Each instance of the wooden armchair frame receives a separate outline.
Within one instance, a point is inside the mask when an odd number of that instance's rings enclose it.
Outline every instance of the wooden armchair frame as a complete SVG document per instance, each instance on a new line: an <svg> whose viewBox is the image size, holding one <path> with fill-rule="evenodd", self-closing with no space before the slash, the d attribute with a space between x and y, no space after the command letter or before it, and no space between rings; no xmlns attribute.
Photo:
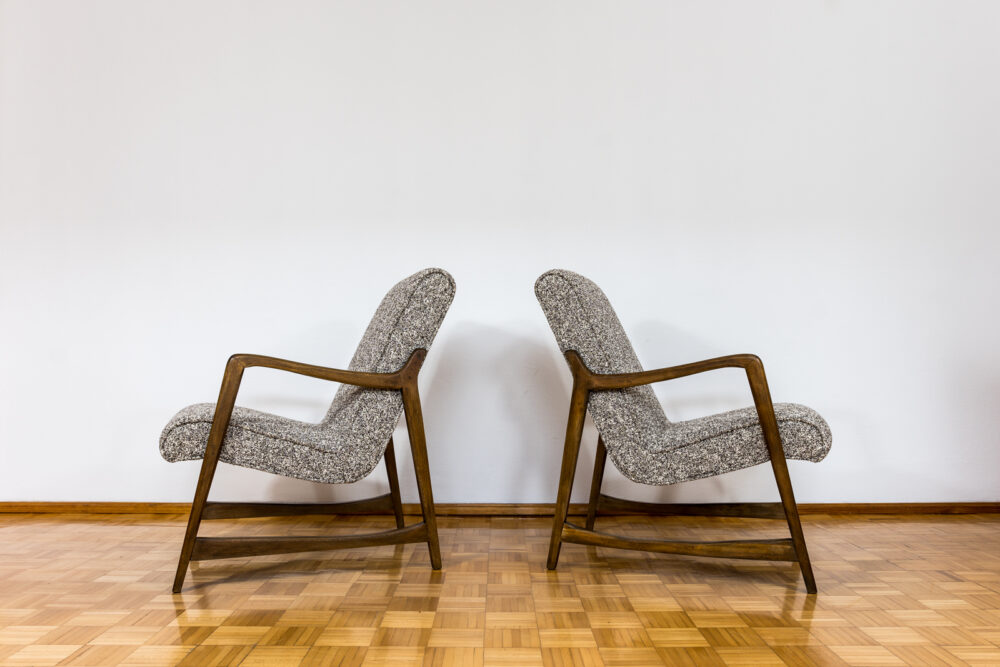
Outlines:
<svg viewBox="0 0 1000 667"><path fill-rule="evenodd" d="M798 562L808 594L817 590L795 501L779 430L762 362L757 356L749 354L731 355L667 368L624 374L596 374L591 372L574 349L564 353L574 377L558 494L547 564L548 570L556 569L562 542L694 556ZM679 378L713 370L732 367L743 368L747 375L782 503L676 504L645 503L614 498L600 493L607 453L603 440L599 438L585 528L568 522L567 516L590 392L630 388ZM721 516L756 518L786 519L792 538L765 540L741 540L705 542L629 538L593 530L597 514L624 512L670 515Z"/></svg>
<svg viewBox="0 0 1000 667"><path fill-rule="evenodd" d="M260 355L236 354L227 363L198 481L172 590L180 593L190 561L260 555L424 542L428 544L432 568L437 571L442 567L418 384L418 375L427 353L425 349L416 349L401 369L393 373L368 373L322 367ZM246 503L208 503L207 499L244 371L251 367L265 367L366 388L401 391L423 518L421 522L405 527L393 443L391 437L384 454L390 490L390 494L354 502L315 504ZM197 534L202 520L216 519L315 514L366 514L380 510L392 510L397 529L361 535L198 538Z"/></svg>

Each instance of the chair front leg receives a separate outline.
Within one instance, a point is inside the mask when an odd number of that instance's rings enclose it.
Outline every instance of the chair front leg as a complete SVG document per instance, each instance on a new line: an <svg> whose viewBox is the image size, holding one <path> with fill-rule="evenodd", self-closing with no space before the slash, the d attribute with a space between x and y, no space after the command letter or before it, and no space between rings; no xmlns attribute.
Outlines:
<svg viewBox="0 0 1000 667"><path fill-rule="evenodd" d="M817 587L811 565L801 524L786 462L783 457L779 459L772 457L771 463L789 527L803 579L808 593L817 593Z"/></svg>
<svg viewBox="0 0 1000 667"><path fill-rule="evenodd" d="M602 436L598 436L597 449L594 468L586 521L585 527L589 530L593 530L596 519L596 515L600 498L600 494L605 468L607 453Z"/></svg>
<svg viewBox="0 0 1000 667"><path fill-rule="evenodd" d="M817 588L795 500L782 442L763 366L759 362L746 368L747 374L758 415L769 452L772 467L802 575L808 593L817 593Z"/></svg>
<svg viewBox="0 0 1000 667"><path fill-rule="evenodd" d="M172 593L180 593L195 546L198 531L218 462L222 445L233 411L243 372L243 365L231 359L227 364L209 435L184 538L172 589Z"/></svg>
<svg viewBox="0 0 1000 667"><path fill-rule="evenodd" d="M439 542L429 468L421 406L415 377L402 390L405 416L418 488L423 518L427 528L428 544L432 569L440 570L442 566Z"/></svg>
<svg viewBox="0 0 1000 667"><path fill-rule="evenodd" d="M566 521L582 435L589 391L580 381L574 380L564 447L560 478L547 563L547 569L554 570L557 566L561 545L563 527Z"/></svg>

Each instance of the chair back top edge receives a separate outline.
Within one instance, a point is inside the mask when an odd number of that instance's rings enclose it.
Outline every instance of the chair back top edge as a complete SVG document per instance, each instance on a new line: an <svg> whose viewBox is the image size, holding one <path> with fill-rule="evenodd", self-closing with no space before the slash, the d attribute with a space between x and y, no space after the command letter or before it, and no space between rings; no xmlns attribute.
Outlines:
<svg viewBox="0 0 1000 667"><path fill-rule="evenodd" d="M429 349L454 298L456 287L454 279L447 271L439 268L427 268L402 279L388 291L377 308L356 349L348 368L353 371L377 373L393 373L402 368L416 349ZM365 388L343 383L338 390L324 420L323 424L348 423L350 432L367 434L376 433L373 440L388 439L403 407L398 391Z"/></svg>
<svg viewBox="0 0 1000 667"><path fill-rule="evenodd" d="M405 278L392 287L386 294L376 310L357 347L348 368L353 371L380 373L392 373L403 367L414 351L421 348L429 350L455 295L455 281L447 271L437 268L427 268Z"/></svg>
<svg viewBox="0 0 1000 667"><path fill-rule="evenodd" d="M541 275L535 283L535 293L562 352L576 351L587 368L593 373L609 374L638 372L644 370L618 317L606 295L594 282L577 273L562 269L553 269ZM588 410L609 448L628 444L637 432L653 433L667 427L669 422L650 385L620 390L593 392L588 402Z"/></svg>
<svg viewBox="0 0 1000 667"><path fill-rule="evenodd" d="M576 351L591 372L602 374L637 372L643 370L631 343L615 311L607 297L597 284L580 274L562 269L553 269L541 275L535 283L535 293L562 353L572 350Z"/></svg>

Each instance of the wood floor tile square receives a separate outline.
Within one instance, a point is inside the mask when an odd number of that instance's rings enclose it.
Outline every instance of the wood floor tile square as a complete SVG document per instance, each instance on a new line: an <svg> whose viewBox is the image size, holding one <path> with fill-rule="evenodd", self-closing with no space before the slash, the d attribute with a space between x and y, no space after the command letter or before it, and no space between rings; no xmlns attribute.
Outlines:
<svg viewBox="0 0 1000 667"><path fill-rule="evenodd" d="M541 646L539 634L537 628L533 627L502 627L485 629L483 637L483 645L488 648L537 648Z"/></svg>
<svg viewBox="0 0 1000 667"><path fill-rule="evenodd" d="M102 645L100 646L85 646L60 664L76 666L102 667L106 665L119 665L138 649L136 645L126 646Z"/></svg>
<svg viewBox="0 0 1000 667"><path fill-rule="evenodd" d="M193 647L173 646L151 646L147 645L138 647L121 662L122 667L161 667L165 665L173 665L178 663L191 651Z"/></svg>
<svg viewBox="0 0 1000 667"><path fill-rule="evenodd" d="M817 645L822 643L811 632L804 627L758 627L753 630L768 646L790 646Z"/></svg>
<svg viewBox="0 0 1000 667"><path fill-rule="evenodd" d="M725 664L732 667L781 666L787 664L771 648L765 647L714 647L715 651Z"/></svg>
<svg viewBox="0 0 1000 667"><path fill-rule="evenodd" d="M657 650L653 648L600 648L599 652L606 667L659 667L664 664Z"/></svg>
<svg viewBox="0 0 1000 667"><path fill-rule="evenodd" d="M565 647L574 647L578 648L585 647L597 647L596 641L592 632L589 628L574 628L570 629L545 629L539 630L539 636L542 648Z"/></svg>
<svg viewBox="0 0 1000 667"><path fill-rule="evenodd" d="M376 631L370 645L374 647L426 647L431 634L430 628L411 628L381 627Z"/></svg>
<svg viewBox="0 0 1000 667"><path fill-rule="evenodd" d="M42 637L57 629L58 626L9 626L5 628L0 628L0 645L10 644L13 645L25 645L34 643Z"/></svg>
<svg viewBox="0 0 1000 667"><path fill-rule="evenodd" d="M540 648L485 648L484 653L484 667L545 667Z"/></svg>
<svg viewBox="0 0 1000 667"><path fill-rule="evenodd" d="M863 646L829 646L830 649L849 665L867 666L896 665L906 665L903 661L884 646L874 645L867 645Z"/></svg>
<svg viewBox="0 0 1000 667"><path fill-rule="evenodd" d="M5 665L28 665L34 667L42 667L46 665L55 665L70 657L84 647L77 645L53 645L35 644L23 648L5 659Z"/></svg>
<svg viewBox="0 0 1000 667"><path fill-rule="evenodd" d="M347 647L315 646L310 648L305 657L300 664L300 667L362 667L368 650L366 647Z"/></svg>
<svg viewBox="0 0 1000 667"><path fill-rule="evenodd" d="M314 646L334 646L338 647L359 646L365 647L370 646L377 631L376 627L366 628L357 628L327 627L322 632L315 642Z"/></svg>
<svg viewBox="0 0 1000 667"><path fill-rule="evenodd" d="M484 663L484 649L480 647L428 647L425 651L423 663L423 667L482 667Z"/></svg>
<svg viewBox="0 0 1000 667"><path fill-rule="evenodd" d="M303 647L257 646L250 651L240 664L240 667L298 667L309 653L309 648Z"/></svg>
<svg viewBox="0 0 1000 667"><path fill-rule="evenodd" d="M432 628L426 646L431 647L477 647L482 648L484 645L484 634L485 630L481 628L477 629Z"/></svg>
<svg viewBox="0 0 1000 667"><path fill-rule="evenodd" d="M566 647L548 648L543 647L541 650L544 667L603 667L604 663L600 653L596 648L570 648Z"/></svg>
<svg viewBox="0 0 1000 667"><path fill-rule="evenodd" d="M992 646L946 646L945 649L950 653L959 659L971 664L978 665L996 665L1000 664L1000 647Z"/></svg>
<svg viewBox="0 0 1000 667"><path fill-rule="evenodd" d="M725 663L716 651L709 647L661 647L656 649L665 665L681 667L724 667Z"/></svg>
<svg viewBox="0 0 1000 667"><path fill-rule="evenodd" d="M888 647L891 652L898 657L906 664L912 667L950 667L959 663L955 655L944 648L930 645L897 645Z"/></svg>
<svg viewBox="0 0 1000 667"><path fill-rule="evenodd" d="M89 644L96 645L140 645L145 644L161 630L158 627L114 626L104 631L89 641Z"/></svg>
<svg viewBox="0 0 1000 667"><path fill-rule="evenodd" d="M646 632L655 647L708 647L709 643L701 632L696 628L647 628Z"/></svg>
<svg viewBox="0 0 1000 667"><path fill-rule="evenodd" d="M434 623L437 612L429 611L388 611L382 616L381 627L386 628L430 628Z"/></svg>
<svg viewBox="0 0 1000 667"><path fill-rule="evenodd" d="M423 664L425 649L421 647L372 647L367 650L363 664L367 667L417 667Z"/></svg>
<svg viewBox="0 0 1000 667"><path fill-rule="evenodd" d="M256 644L259 641L270 631L270 627L266 626L218 626L202 643L206 645L237 645L244 646Z"/></svg>
<svg viewBox="0 0 1000 667"><path fill-rule="evenodd" d="M592 632L599 648L652 648L653 644L644 629L640 627L610 627L592 628Z"/></svg>
<svg viewBox="0 0 1000 667"><path fill-rule="evenodd" d="M720 628L731 627L746 627L747 623L740 615L733 612L690 611L687 614L696 627L703 628L716 627Z"/></svg>

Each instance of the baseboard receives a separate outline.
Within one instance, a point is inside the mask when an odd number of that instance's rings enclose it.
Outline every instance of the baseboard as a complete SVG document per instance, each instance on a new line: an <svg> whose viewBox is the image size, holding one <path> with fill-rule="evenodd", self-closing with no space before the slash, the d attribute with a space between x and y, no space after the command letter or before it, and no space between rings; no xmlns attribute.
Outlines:
<svg viewBox="0 0 1000 667"><path fill-rule="evenodd" d="M1000 502L956 502L952 503L826 503L802 504L798 506L801 514L888 514L894 515L907 514L926 514L930 515L945 514L965 514L1000 513Z"/></svg>
<svg viewBox="0 0 1000 667"><path fill-rule="evenodd" d="M799 512L804 515L830 514L901 515L924 514L930 515L959 514L1000 513L1000 502L956 502L952 503L808 503L799 505ZM0 502L0 513L65 514L186 514L191 506L187 503L81 502ZM546 517L552 515L554 505L545 503L440 503L435 506L439 516L501 517ZM420 513L420 505L406 503L403 508L407 515L416 515ZM572 504L569 513L576 515L586 514L585 504Z"/></svg>

